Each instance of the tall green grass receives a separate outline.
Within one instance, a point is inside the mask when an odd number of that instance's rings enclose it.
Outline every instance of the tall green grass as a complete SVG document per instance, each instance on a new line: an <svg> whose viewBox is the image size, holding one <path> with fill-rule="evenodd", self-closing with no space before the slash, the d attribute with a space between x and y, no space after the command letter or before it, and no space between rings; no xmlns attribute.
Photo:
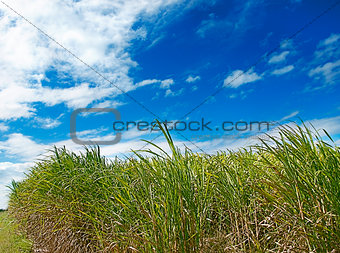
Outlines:
<svg viewBox="0 0 340 253"><path fill-rule="evenodd" d="M0 211L0 252L15 253L27 253L32 252L31 249L31 242L28 240L17 231L17 223L14 222L12 218L8 217L8 215L7 211Z"/></svg>
<svg viewBox="0 0 340 253"><path fill-rule="evenodd" d="M168 131L160 125L171 151L170 155L153 144L160 152L145 151L149 153L147 157L140 151L135 151L137 158L108 160L100 155L100 148L87 148L83 154L75 154L63 148L55 148L51 154L32 168L24 181L12 184L9 211L19 222L22 228L34 242L35 249L51 252L243 252L291 251L298 252L336 252L340 247L339 203L340 199L339 173L340 157L339 148L324 142L317 131L297 126L291 127L281 127L280 137L271 137L258 146L234 152L220 152L215 155L196 154L188 150L182 153L176 147Z"/></svg>

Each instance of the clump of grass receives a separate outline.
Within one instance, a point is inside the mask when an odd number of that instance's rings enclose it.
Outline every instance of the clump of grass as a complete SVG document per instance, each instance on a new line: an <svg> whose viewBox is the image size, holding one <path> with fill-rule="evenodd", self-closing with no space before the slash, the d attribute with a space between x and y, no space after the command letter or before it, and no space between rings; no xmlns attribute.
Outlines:
<svg viewBox="0 0 340 253"><path fill-rule="evenodd" d="M339 148L326 144L317 133L305 127L281 128L279 138L271 137L270 142L264 140L262 145L234 152L220 152L213 156L193 153L189 149L182 153L176 148L167 129L160 126L171 150L170 155L151 142L160 152L145 151L150 155L145 157L141 151L135 151L137 159L109 160L101 156L99 148L87 148L84 153L76 154L63 148L55 148L51 155L39 162L32 168L23 182L13 184L9 208L10 212L19 222L22 228L34 242L34 249L50 252L211 252L286 251L333 251L339 249L339 171L340 159Z"/></svg>
<svg viewBox="0 0 340 253"><path fill-rule="evenodd" d="M320 135L317 131L313 132L305 126L303 128L299 126L289 127L291 126L281 127L280 138L270 137L273 145L264 141L261 148L264 167L268 167L269 171L264 179L264 183L269 186L270 191L263 191L264 196L284 214L285 223L290 224L295 223L295 233L301 233L306 239L306 243L310 252L315 249L326 250L330 250L336 248L340 249L340 225L339 221L340 207L340 151L338 147L334 147L323 141ZM264 157L267 154L271 154L269 158Z"/></svg>

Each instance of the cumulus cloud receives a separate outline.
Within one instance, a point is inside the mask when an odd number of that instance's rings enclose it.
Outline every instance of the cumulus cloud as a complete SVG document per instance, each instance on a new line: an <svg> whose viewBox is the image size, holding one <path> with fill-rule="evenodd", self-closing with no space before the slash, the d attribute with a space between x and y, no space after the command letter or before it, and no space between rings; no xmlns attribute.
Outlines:
<svg viewBox="0 0 340 253"><path fill-rule="evenodd" d="M3 151L7 157L11 158L15 158L24 161L31 161L36 159L50 148L50 146L42 144L40 144L34 141L31 137L23 135L24 134L18 133L9 134L7 140L3 141L0 141L0 151Z"/></svg>
<svg viewBox="0 0 340 253"><path fill-rule="evenodd" d="M173 79L167 79L162 81L160 86L162 89L166 89L170 88L170 86L174 84L174 83Z"/></svg>
<svg viewBox="0 0 340 253"><path fill-rule="evenodd" d="M286 58L289 53L289 51L283 51L282 53L278 54L275 55L270 58L268 62L269 64L273 64L280 63L284 61L285 61Z"/></svg>
<svg viewBox="0 0 340 253"><path fill-rule="evenodd" d="M254 82L261 79L262 77L260 76L252 70L245 72L241 70L234 70L224 81L224 87L229 87L236 88L244 84Z"/></svg>
<svg viewBox="0 0 340 253"><path fill-rule="evenodd" d="M131 67L137 66L126 51L132 39L147 36L144 28L134 29L133 24L142 18L155 14L160 10L178 1L176 0L156 0L144 1L140 0L114 1L101 0L97 1L84 0L67 2L60 0L33 0L29 2L21 0L7 2L10 6L44 31L65 47L108 79L112 83L106 81L37 30L3 4L0 5L0 96L6 100L0 99L1 112L0 119L14 119L22 117L30 117L37 113L33 103L41 102L49 106L62 103L69 107L86 106L94 101L110 96L112 98L121 93L116 87L128 92L139 87L134 85L128 74ZM46 72L52 68L57 71L58 76L68 75L74 80L73 87L61 88L52 88L45 76ZM8 97L8 93L15 96ZM45 80L44 86L40 83Z"/></svg>
<svg viewBox="0 0 340 253"><path fill-rule="evenodd" d="M273 75L282 75L287 73L293 70L294 68L294 66L293 65L289 65L282 68L278 69L276 69L273 71L272 72Z"/></svg>
<svg viewBox="0 0 340 253"><path fill-rule="evenodd" d="M193 83L200 80L201 79L200 76L195 76L189 75L187 79L186 80L187 83Z"/></svg>
<svg viewBox="0 0 340 253"><path fill-rule="evenodd" d="M324 129L331 135L336 135L340 134L340 116L336 116L338 117L325 118L319 119L314 119L306 122L309 124L312 124L317 130L321 130ZM320 132L321 136L325 136L326 135L322 132Z"/></svg>
<svg viewBox="0 0 340 253"><path fill-rule="evenodd" d="M29 117L33 115L36 110L32 105L32 103L41 102L48 106L53 106L57 104L64 103L70 108L74 108L85 107L94 101L110 95L111 94L120 94L115 87L102 87L98 86L92 87L87 83L81 83L81 84L73 87L61 89L63 88L37 87L39 88L12 85L4 88L0 91L0 105L2 109L0 112L0 119L14 119L22 117Z"/></svg>

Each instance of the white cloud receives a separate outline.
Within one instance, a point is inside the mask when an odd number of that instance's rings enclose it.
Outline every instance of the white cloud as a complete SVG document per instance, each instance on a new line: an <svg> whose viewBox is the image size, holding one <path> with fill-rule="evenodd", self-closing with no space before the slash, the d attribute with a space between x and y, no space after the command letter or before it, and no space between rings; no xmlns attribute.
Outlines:
<svg viewBox="0 0 340 253"><path fill-rule="evenodd" d="M224 81L224 85L225 87L229 87L236 88L244 84L254 82L263 78L256 73L251 70L245 73L244 71L240 70L234 70Z"/></svg>
<svg viewBox="0 0 340 253"><path fill-rule="evenodd" d="M140 87L148 85L157 83L161 82L161 80L153 79L146 79L148 80L144 80L136 84L136 86Z"/></svg>
<svg viewBox="0 0 340 253"><path fill-rule="evenodd" d="M328 45L336 43L340 38L340 34L331 34L329 37L319 43L319 46L328 46Z"/></svg>
<svg viewBox="0 0 340 253"><path fill-rule="evenodd" d="M169 89L167 89L165 93L165 97L167 97L173 94L173 92Z"/></svg>
<svg viewBox="0 0 340 253"><path fill-rule="evenodd" d="M339 78L340 74L340 60L338 60L334 62L329 62L323 65L320 65L315 68L310 70L308 74L310 77L314 77L316 79L320 79L322 76L326 84L333 84L336 79Z"/></svg>
<svg viewBox="0 0 340 253"><path fill-rule="evenodd" d="M161 85L159 86L163 89L167 89L171 87L170 86L174 84L174 83L173 79L167 79L162 81L161 80Z"/></svg>
<svg viewBox="0 0 340 253"><path fill-rule="evenodd" d="M47 151L50 146L36 143L31 137L23 135L24 134L18 133L13 133L8 136L8 137L6 141L0 141L0 151L4 151L6 156L9 157L19 159L25 161L31 161L36 159L41 155L42 155Z"/></svg>
<svg viewBox="0 0 340 253"><path fill-rule="evenodd" d="M193 83L200 80L201 79L200 76L194 76L190 75L186 80L187 83Z"/></svg>
<svg viewBox="0 0 340 253"><path fill-rule="evenodd" d="M159 98L160 96L160 92L156 92L154 96L153 95L152 100L155 100Z"/></svg>
<svg viewBox="0 0 340 253"><path fill-rule="evenodd" d="M9 190L7 187L11 182L12 180L19 181L23 179L24 177L24 172L34 164L30 162L22 163L0 162L0 209L6 209L7 205Z"/></svg>
<svg viewBox="0 0 340 253"><path fill-rule="evenodd" d="M321 119L315 119L307 121L307 127L308 125L308 124L312 124L316 129L320 131L320 130L324 129L331 135L335 135L340 134L340 116L336 116L338 117L325 118ZM325 136L326 135L322 132L320 132L321 136Z"/></svg>
<svg viewBox="0 0 340 253"><path fill-rule="evenodd" d="M228 33L232 31L235 25L228 19L222 19L220 20L216 19L215 15L211 14L210 17L210 19L204 20L201 22L196 32L196 34L202 38L205 38L209 32L218 30L222 33Z"/></svg>
<svg viewBox="0 0 340 253"><path fill-rule="evenodd" d="M8 126L3 123L0 123L0 132L5 132L10 128Z"/></svg>
<svg viewBox="0 0 340 253"><path fill-rule="evenodd" d="M283 49L292 49L293 47L293 42L290 38L289 40L283 40L280 44L280 48Z"/></svg>
<svg viewBox="0 0 340 253"><path fill-rule="evenodd" d="M135 86L140 87L153 84L160 84L160 88L165 89L167 89L174 84L174 80L172 79L158 80L160 79L147 79L137 83Z"/></svg>
<svg viewBox="0 0 340 253"><path fill-rule="evenodd" d="M332 34L327 38L325 39L320 41L314 54L316 59L318 63L323 60L328 60L332 57L337 58L340 54L340 34Z"/></svg>
<svg viewBox="0 0 340 253"><path fill-rule="evenodd" d="M151 0L147 1L139 0L113 1L103 0L93 1L87 0L66 2L62 0L33 0L28 2L23 0L15 0L6 2L17 11L50 35L84 61L92 66L108 79L112 81L113 85L104 80L50 40L43 36L40 32L14 13L4 5L0 5L0 56L0 97L7 100L0 99L1 114L0 119L13 119L23 117L29 117L37 113L33 103L41 102L49 106L64 103L69 107L87 106L94 101L109 96L113 98L120 93L114 85L127 92L140 87L134 85L128 74L131 67L137 66L126 51L132 39L146 36L145 28L134 30L133 25L137 20L157 14L160 10L178 1L176 0ZM48 82L44 82L44 88L41 84L45 74L52 66L60 76L66 75L74 79L74 86L63 89L51 88ZM95 85L88 85L83 83L95 83ZM15 95L8 98L8 93Z"/></svg>
<svg viewBox="0 0 340 253"><path fill-rule="evenodd" d="M87 141L89 140L95 141L106 140L108 139L108 135L106 134L107 135L103 134L109 130L110 129L103 127L102 127L98 129L93 129L80 131L76 131L78 132L76 133L78 138L83 139ZM112 139L114 138L113 136Z"/></svg>
<svg viewBox="0 0 340 253"><path fill-rule="evenodd" d="M142 131L137 129L137 127L133 127L135 128L129 129L127 130L122 132L122 139L123 141L130 140L134 140L139 139L143 136L144 136L143 139L148 139L153 138L150 136L156 132L150 133L152 132L148 130L146 131ZM150 126L149 128L151 128Z"/></svg>
<svg viewBox="0 0 340 253"><path fill-rule="evenodd" d="M248 96L249 93L253 92L253 89L249 90L241 90L240 92L231 94L229 97L231 99L237 98L244 99Z"/></svg>
<svg viewBox="0 0 340 253"><path fill-rule="evenodd" d="M269 59L268 63L271 64L276 63L274 64L279 63L280 63L284 61L285 61L286 58L289 53L289 51L284 51L281 53L273 56Z"/></svg>
<svg viewBox="0 0 340 253"><path fill-rule="evenodd" d="M93 105L93 108L116 108L125 104L125 103L113 100L108 100L101 102Z"/></svg>
<svg viewBox="0 0 340 253"><path fill-rule="evenodd" d="M53 145L60 147L65 146L69 149L77 152L83 149L82 145L75 144L69 139L53 143L45 144L39 144L30 137L17 133L15 133L8 136L8 140L0 142L0 150L4 152L5 155L10 156L14 156L25 162L30 162L35 160L46 153ZM159 134L156 132L151 133L148 131L138 131L134 128L123 133L123 140L119 143L114 145L102 146L102 150L105 150L105 155L112 157L119 154L129 153L133 149L138 149L146 143L139 142L140 137L147 135L152 137ZM325 129L332 135L340 134L340 116L328 118L316 119L305 121L305 125L312 123L317 130ZM112 140L116 136L112 133L105 135L102 134L108 129L101 129L97 130L88 130L77 133L79 137L90 138L104 140ZM208 146L207 151L229 148L229 142L222 143L223 139L218 149L213 149L211 145L211 140L204 142L193 142L200 146L203 145ZM296 111L280 119L280 122L291 118L298 115L299 111ZM178 136L173 132L172 134L177 143L179 143ZM161 142L161 138L156 140L156 144ZM184 142L190 146L194 145ZM197 150L197 148L193 148L193 150ZM239 139L238 137L234 141Z"/></svg>
<svg viewBox="0 0 340 253"><path fill-rule="evenodd" d="M200 25L196 32L196 34L200 36L201 38L205 38L205 36L206 32L215 27L217 22L218 21L212 20L203 20Z"/></svg>
<svg viewBox="0 0 340 253"><path fill-rule="evenodd" d="M289 65L282 68L278 69L276 69L273 71L272 72L273 75L282 75L287 73L293 70L294 68L294 66L293 65Z"/></svg>
<svg viewBox="0 0 340 253"><path fill-rule="evenodd" d="M175 92L170 89L167 89L165 93L165 97L172 96L172 97L181 95L184 91L184 88L181 89Z"/></svg>
<svg viewBox="0 0 340 253"><path fill-rule="evenodd" d="M291 118L294 117L299 114L299 111L295 111L290 114L285 116L278 121L281 122Z"/></svg>
<svg viewBox="0 0 340 253"><path fill-rule="evenodd" d="M213 137L208 140L199 142L194 141L194 143L208 153L212 154L216 152L216 151L229 149L233 150L237 150L241 148L246 148L251 145L260 144L259 137L266 138L265 134L258 132L254 132L248 137L241 134L238 136L233 136L231 139L229 135L214 139ZM310 120L305 122L307 128L311 123L320 133L321 137L327 138L326 134L321 130L324 129L332 136L340 134L340 116L335 117ZM279 127L276 127L267 131L268 135L279 137ZM184 142L188 147L192 148L193 151L200 152L195 145L189 142ZM299 112L297 111L286 116L286 119L296 116ZM283 124L288 125L294 127L294 123ZM175 143L179 144L178 140L177 139ZM337 141L336 139L333 141Z"/></svg>
<svg viewBox="0 0 340 253"><path fill-rule="evenodd" d="M314 53L314 58L310 66L312 66L309 71L308 74L309 77L313 78L323 84L315 88L323 88L328 85L333 84L339 79L340 75L340 62L339 58L340 54L340 34L331 34L330 36L324 39L319 42L317 48Z"/></svg>
<svg viewBox="0 0 340 253"><path fill-rule="evenodd" d="M11 85L0 90L0 104L1 108L0 115L0 119L14 119L22 117L29 117L33 115L36 110L31 104L35 102L42 102L48 106L53 106L60 103L65 103L70 108L74 108L85 107L94 101L98 100L111 94L118 94L117 89L110 87L98 87L100 86L92 87L88 83L83 83L77 86L63 89L59 88L40 87L36 88Z"/></svg>
<svg viewBox="0 0 340 253"><path fill-rule="evenodd" d="M57 119L53 119L48 117L46 118L35 117L37 118L34 119L38 126L43 129L52 129L57 127L62 123Z"/></svg>

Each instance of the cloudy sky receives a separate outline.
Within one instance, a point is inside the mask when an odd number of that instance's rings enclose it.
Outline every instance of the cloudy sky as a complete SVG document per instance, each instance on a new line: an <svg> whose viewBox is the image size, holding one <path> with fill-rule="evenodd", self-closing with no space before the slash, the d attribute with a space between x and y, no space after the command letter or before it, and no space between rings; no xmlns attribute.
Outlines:
<svg viewBox="0 0 340 253"><path fill-rule="evenodd" d="M3 0L0 4L0 209L7 206L7 186L12 179L20 180L35 160L42 157L54 145L67 147L75 151L81 150L82 146L70 140L70 114L77 108L115 108L120 112L122 121L152 121L156 119L172 121L206 121L213 130L187 131L172 131L173 137L180 148L186 146L195 151L210 153L220 149L234 149L253 144L260 133L255 131L222 131L221 122L242 122L243 126L252 121L271 121L270 133L275 134L278 125L301 120L312 124L318 129L326 129L338 144L340 137L340 5L333 1L280 0L276 1L170 0L48 0ZM116 134L112 127L115 118L112 114L98 113L93 115L85 114L77 116L77 136L83 140L113 140ZM103 155L124 157L131 155L130 150L144 148L145 143L141 139L151 140L163 147L167 146L159 132L139 131L131 125L129 130L123 132L122 139L118 144L102 146Z"/></svg>

